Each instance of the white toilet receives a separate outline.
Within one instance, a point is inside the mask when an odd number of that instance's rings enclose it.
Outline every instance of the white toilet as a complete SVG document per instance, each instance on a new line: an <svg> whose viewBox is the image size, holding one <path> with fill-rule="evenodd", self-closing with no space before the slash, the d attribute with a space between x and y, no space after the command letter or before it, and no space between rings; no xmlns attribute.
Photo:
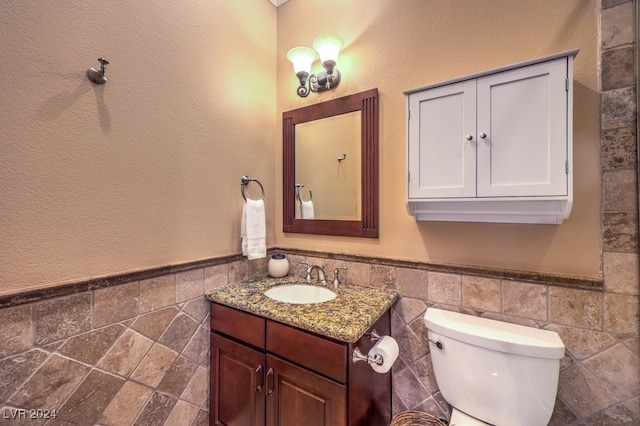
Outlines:
<svg viewBox="0 0 640 426"><path fill-rule="evenodd" d="M483 426L487 424L499 426L538 426L547 425L552 414L558 386L560 360L564 355L565 347L557 333L428 307L424 319L427 328L431 358L438 386L444 398L453 408L449 426Z"/></svg>

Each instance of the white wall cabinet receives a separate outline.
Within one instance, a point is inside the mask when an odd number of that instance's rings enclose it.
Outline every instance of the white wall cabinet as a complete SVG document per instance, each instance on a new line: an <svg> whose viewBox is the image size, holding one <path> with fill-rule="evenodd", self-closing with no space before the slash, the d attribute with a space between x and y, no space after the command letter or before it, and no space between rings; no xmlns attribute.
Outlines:
<svg viewBox="0 0 640 426"><path fill-rule="evenodd" d="M572 131L573 59L578 51L572 50L412 90L406 91L408 124L408 194L407 209L417 220L528 223L560 223L570 215L573 197L571 161L572 157Z"/></svg>

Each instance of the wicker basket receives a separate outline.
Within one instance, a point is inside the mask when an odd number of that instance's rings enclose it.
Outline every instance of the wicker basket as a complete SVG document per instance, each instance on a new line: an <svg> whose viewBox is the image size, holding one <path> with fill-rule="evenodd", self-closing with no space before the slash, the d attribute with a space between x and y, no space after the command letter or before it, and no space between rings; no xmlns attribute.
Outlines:
<svg viewBox="0 0 640 426"><path fill-rule="evenodd" d="M398 414L392 421L390 426L448 426L439 420L435 417L427 413L418 411L405 411L405 412Z"/></svg>

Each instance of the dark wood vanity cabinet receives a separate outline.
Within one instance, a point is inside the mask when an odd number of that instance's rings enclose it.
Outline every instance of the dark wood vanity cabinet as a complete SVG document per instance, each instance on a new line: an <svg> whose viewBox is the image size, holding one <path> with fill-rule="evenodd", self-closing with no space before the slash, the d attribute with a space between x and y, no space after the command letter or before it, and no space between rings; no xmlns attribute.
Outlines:
<svg viewBox="0 0 640 426"><path fill-rule="evenodd" d="M211 303L211 342L210 425L234 426L239 425L295 426L348 425L388 425L391 417L391 374L377 374L364 362L353 363L350 356L357 345L365 354L373 344L367 334L355 344L342 342L218 304ZM381 334L388 334L390 326L389 312L386 312L373 327Z"/></svg>

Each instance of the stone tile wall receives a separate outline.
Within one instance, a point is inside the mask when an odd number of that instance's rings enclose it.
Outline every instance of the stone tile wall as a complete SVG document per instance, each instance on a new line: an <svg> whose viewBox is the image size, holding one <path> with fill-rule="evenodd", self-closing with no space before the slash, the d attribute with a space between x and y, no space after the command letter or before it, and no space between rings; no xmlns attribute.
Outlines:
<svg viewBox="0 0 640 426"><path fill-rule="evenodd" d="M12 307L0 311L0 424L208 425L209 331L209 305L201 295L208 289L264 273L264 262L236 261L229 263ZM640 342L638 338L638 271L632 264L610 261L607 274L614 290L593 291L427 270L430 265L396 266L367 261L341 260L332 254L326 257L288 254L293 274L304 276L299 260L321 265L328 271L343 265L349 268L340 275L352 284L396 288L402 296L392 313L392 333L400 345L400 356L393 368L393 409L396 414L407 409L423 410L444 418L448 417L449 407L440 394L434 377L422 317L427 307L432 306L557 331L565 343L568 352L562 362L558 398L551 425L592 425L637 424L640 420ZM56 410L58 417L50 421L12 420L18 409Z"/></svg>
<svg viewBox="0 0 640 426"><path fill-rule="evenodd" d="M202 295L208 289L247 278L247 261L198 269L3 309L0 315L0 425L159 425L208 425L209 353L209 305ZM30 415L50 416L55 412L56 418L29 419Z"/></svg>

